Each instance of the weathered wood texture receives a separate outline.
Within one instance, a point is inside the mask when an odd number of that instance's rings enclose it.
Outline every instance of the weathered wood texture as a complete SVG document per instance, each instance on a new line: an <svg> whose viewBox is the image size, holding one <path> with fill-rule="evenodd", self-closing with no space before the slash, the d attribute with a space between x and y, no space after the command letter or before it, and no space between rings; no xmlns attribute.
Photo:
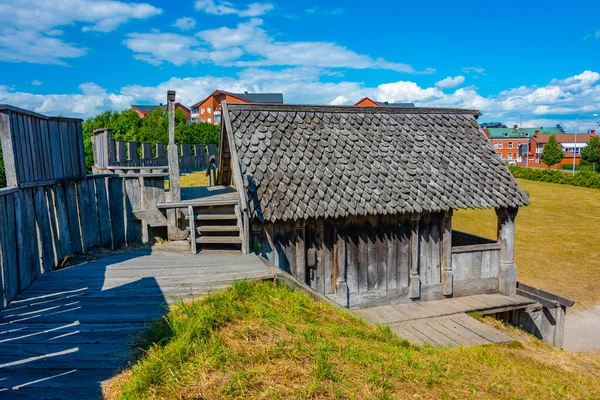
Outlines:
<svg viewBox="0 0 600 400"><path fill-rule="evenodd" d="M124 246L149 240L146 222L138 220L132 212L143 205L150 207L164 200L164 185L162 179L137 177L133 178L91 175L85 178L50 185L34 186L21 189L15 188L0 189L0 308L4 307L17 293L26 288L40 275L50 271L62 263L65 257L76 253L85 252L94 247L120 248Z"/></svg>
<svg viewBox="0 0 600 400"><path fill-rule="evenodd" d="M137 337L147 327L147 323L160 318L167 310L167 304L182 299L199 298L212 291L229 286L237 279L256 280L273 279L274 275L256 256L223 253L192 256L178 249L166 250L170 244L151 248L140 249L100 259L76 266L51 272L41 277L17 297L0 316L0 392L1 399L102 399L101 382L109 378L130 361Z"/></svg>
<svg viewBox="0 0 600 400"><path fill-rule="evenodd" d="M40 183L49 183L70 178L79 178L86 175L85 158L83 147L83 138L81 128L81 120L77 119L48 117L35 113L9 106L0 106L0 136L5 161L7 186L25 186Z"/></svg>
<svg viewBox="0 0 600 400"><path fill-rule="evenodd" d="M168 157L165 151L165 145L161 143L155 144L155 155L152 151L152 144L147 142L139 143L113 140L111 129L97 129L92 136L92 143L94 154L94 173L102 173L113 170L119 173L136 173L142 171L148 171L159 172L168 170ZM205 170L208 165L211 155L217 156L215 151L212 155L210 151L213 147L208 146L209 153L205 153L205 147L201 145L185 145L178 145L178 156L181 173L188 173ZM142 150L138 152L138 146ZM192 146L195 151L191 152Z"/></svg>

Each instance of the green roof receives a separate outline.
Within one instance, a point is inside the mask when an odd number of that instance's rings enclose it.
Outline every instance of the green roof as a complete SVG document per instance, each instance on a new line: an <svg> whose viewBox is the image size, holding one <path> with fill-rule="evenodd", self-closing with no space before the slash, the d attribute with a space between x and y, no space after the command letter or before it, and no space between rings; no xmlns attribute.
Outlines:
<svg viewBox="0 0 600 400"><path fill-rule="evenodd" d="M486 128L489 134L491 139L512 138L529 138L534 136L537 130L541 134L559 134L563 133L560 127L547 127L539 128Z"/></svg>

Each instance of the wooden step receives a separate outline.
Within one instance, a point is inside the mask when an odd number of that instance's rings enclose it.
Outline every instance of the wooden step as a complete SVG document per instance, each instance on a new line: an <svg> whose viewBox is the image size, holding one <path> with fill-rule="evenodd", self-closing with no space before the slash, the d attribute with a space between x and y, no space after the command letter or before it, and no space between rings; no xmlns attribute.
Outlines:
<svg viewBox="0 0 600 400"><path fill-rule="evenodd" d="M237 216L234 214L197 214L195 217L196 220L237 220Z"/></svg>
<svg viewBox="0 0 600 400"><path fill-rule="evenodd" d="M157 204L157 208L161 209L176 208L184 208L190 206L195 207L201 207L228 206L229 205L233 206L239 204L237 199L211 200L205 200L199 199L197 200L188 200L184 202L174 203L161 203Z"/></svg>
<svg viewBox="0 0 600 400"><path fill-rule="evenodd" d="M241 244L241 239L237 236L201 236L196 239L196 243L201 244Z"/></svg>
<svg viewBox="0 0 600 400"><path fill-rule="evenodd" d="M236 225L227 226L219 225L221 226L215 225L213 226L207 225L203 226L198 226L197 229L198 232L238 232L240 228Z"/></svg>

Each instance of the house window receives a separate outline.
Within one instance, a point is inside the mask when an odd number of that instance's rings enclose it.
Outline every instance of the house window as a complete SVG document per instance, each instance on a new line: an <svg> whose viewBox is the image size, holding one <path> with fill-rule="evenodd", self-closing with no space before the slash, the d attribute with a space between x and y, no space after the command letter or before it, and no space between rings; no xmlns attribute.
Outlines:
<svg viewBox="0 0 600 400"><path fill-rule="evenodd" d="M508 142L508 148L511 149L513 148L513 142Z"/></svg>
<svg viewBox="0 0 600 400"><path fill-rule="evenodd" d="M204 114L205 110L205 109L203 106L201 109L201 113Z"/></svg>
<svg viewBox="0 0 600 400"><path fill-rule="evenodd" d="M215 115L214 118L215 123L220 123L221 119L221 116L219 115Z"/></svg>
<svg viewBox="0 0 600 400"><path fill-rule="evenodd" d="M513 157L512 153L508 153L508 160L512 160L513 158Z"/></svg>
<svg viewBox="0 0 600 400"><path fill-rule="evenodd" d="M494 143L494 149L497 149L498 147L498 143L496 143L498 142Z"/></svg>
<svg viewBox="0 0 600 400"><path fill-rule="evenodd" d="M208 117L207 122L210 123L212 122L210 117L209 119Z"/></svg>
<svg viewBox="0 0 600 400"><path fill-rule="evenodd" d="M205 122L205 118L203 118L202 117L201 122Z"/></svg>
<svg viewBox="0 0 600 400"><path fill-rule="evenodd" d="M498 149L502 149L503 148L503 144L504 143L500 142L498 144Z"/></svg>
<svg viewBox="0 0 600 400"><path fill-rule="evenodd" d="M210 113L211 113L211 107L207 107L207 112Z"/></svg>

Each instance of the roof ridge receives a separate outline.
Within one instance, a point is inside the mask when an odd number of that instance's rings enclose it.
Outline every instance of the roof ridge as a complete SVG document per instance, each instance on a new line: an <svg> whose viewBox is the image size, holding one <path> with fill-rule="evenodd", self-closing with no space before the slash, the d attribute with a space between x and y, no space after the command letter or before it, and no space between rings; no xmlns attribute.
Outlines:
<svg viewBox="0 0 600 400"><path fill-rule="evenodd" d="M373 107L320 105L298 104L285 104L249 103L245 104L239 103L227 103L228 107L230 111L238 109L254 111L269 110L276 111L335 112L370 113L370 114L379 113L425 114L470 114L476 116L482 115L479 110L452 108L422 107L391 107L385 106Z"/></svg>

